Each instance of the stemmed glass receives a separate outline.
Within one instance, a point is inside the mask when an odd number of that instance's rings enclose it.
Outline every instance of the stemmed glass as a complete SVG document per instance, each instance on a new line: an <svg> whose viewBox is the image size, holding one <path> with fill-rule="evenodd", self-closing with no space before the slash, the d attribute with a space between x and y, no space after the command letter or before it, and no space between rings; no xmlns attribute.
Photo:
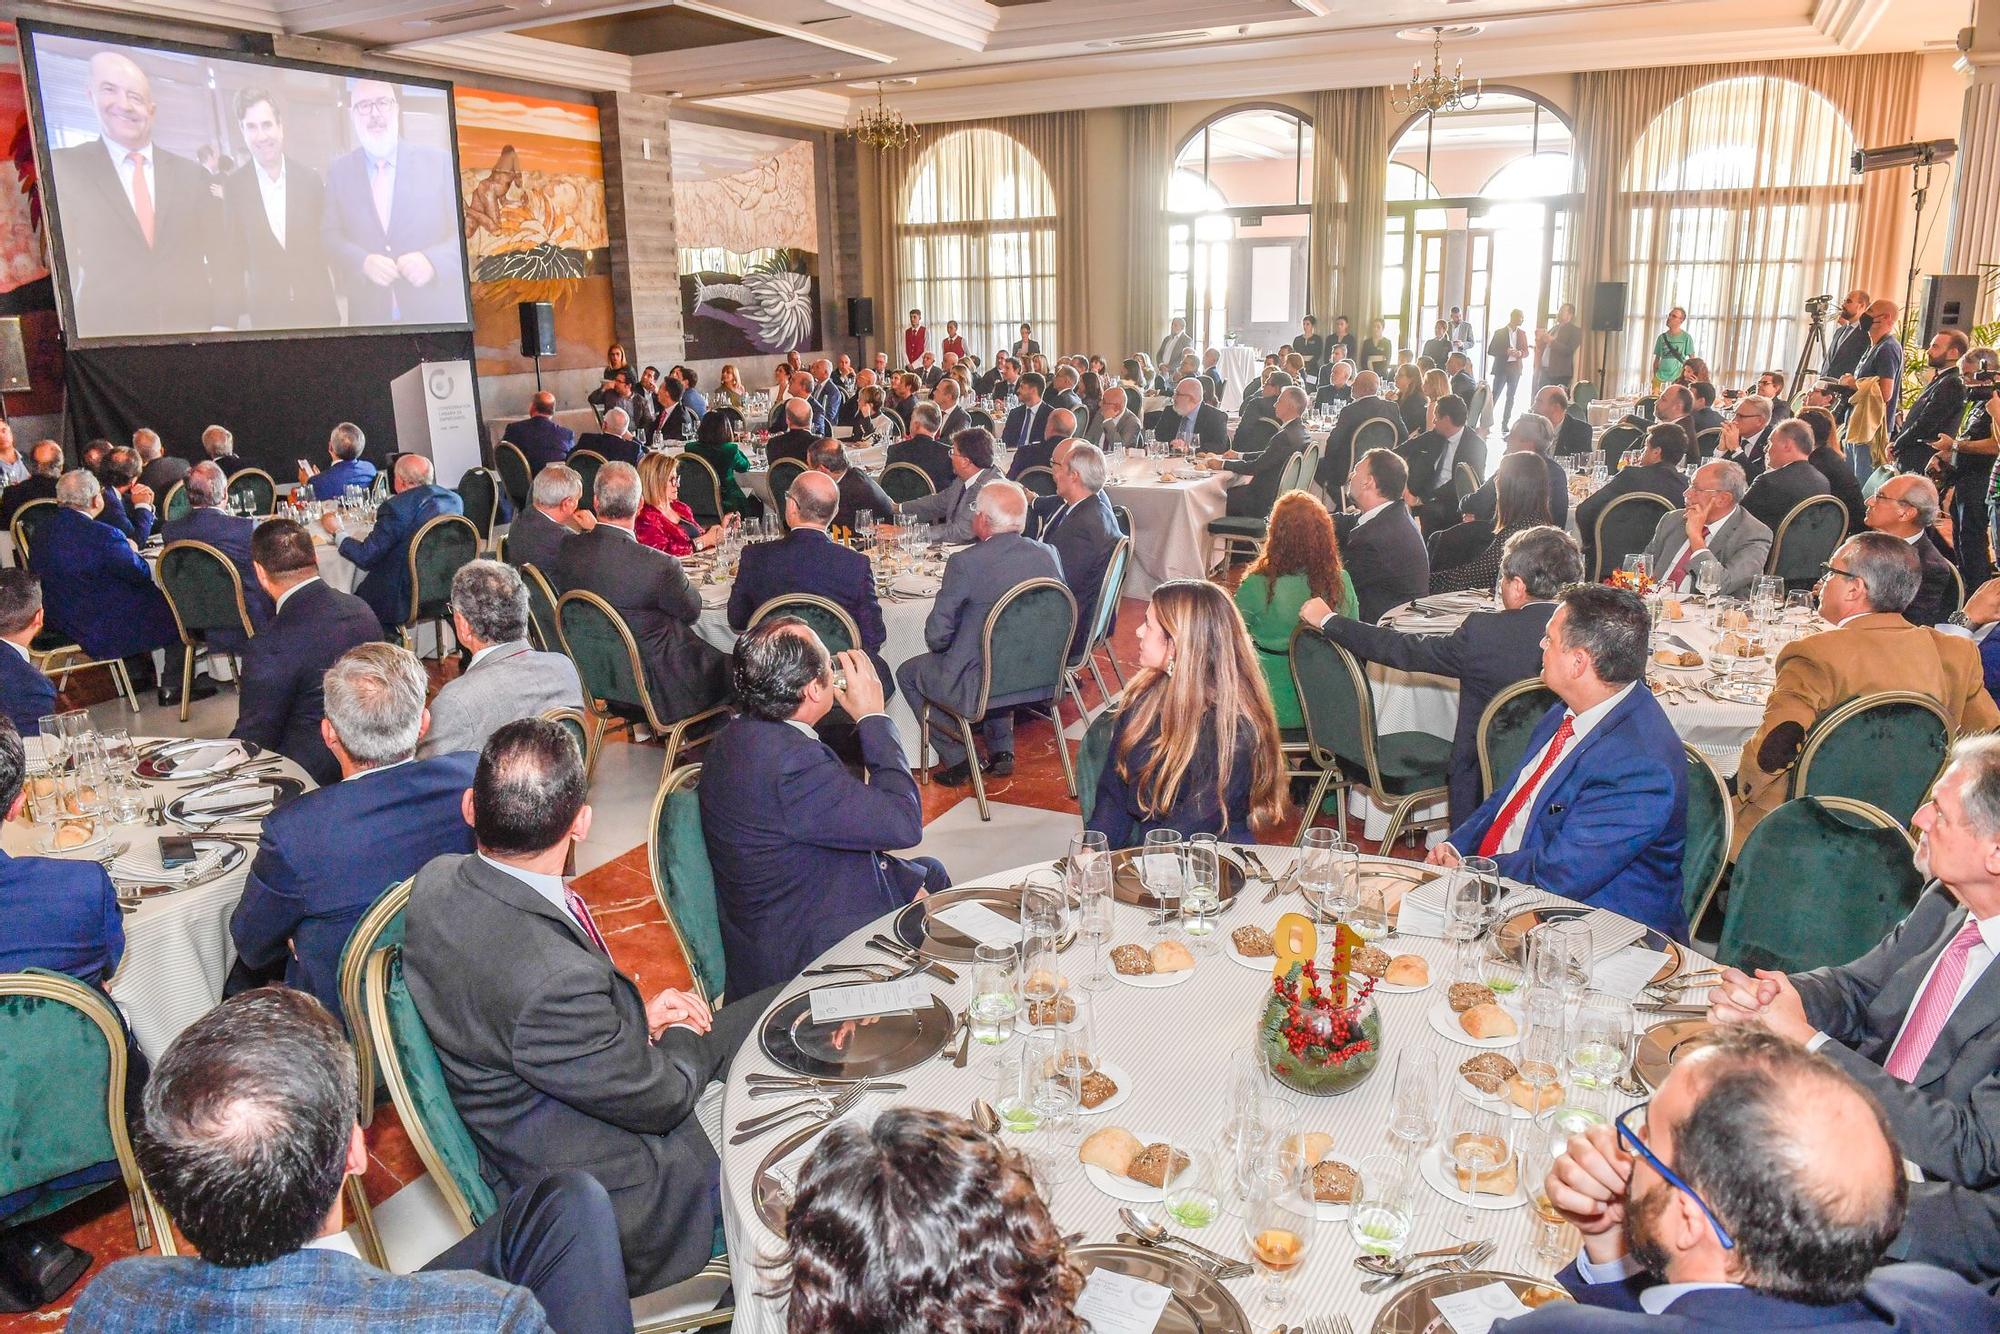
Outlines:
<svg viewBox="0 0 2000 1334"><path fill-rule="evenodd" d="M1475 1101L1462 1098L1454 1101L1444 1168L1462 1176L1461 1192L1468 1198L1462 1208L1451 1213L1446 1227L1450 1235L1460 1240L1475 1240L1479 1234L1477 1211L1472 1201L1485 1183L1508 1166L1513 1153L1511 1120Z"/></svg>
<svg viewBox="0 0 2000 1334"><path fill-rule="evenodd" d="M1534 1254L1553 1271L1566 1263L1565 1229L1568 1222L1549 1200L1547 1182L1555 1160L1566 1151L1568 1136L1558 1127L1556 1113L1549 1111L1536 1115L1518 1135L1522 1186L1535 1217Z"/></svg>
<svg viewBox="0 0 2000 1334"><path fill-rule="evenodd" d="M68 753L63 733L62 714L43 715L39 720L39 728L43 761L52 773L60 774L66 770Z"/></svg>
<svg viewBox="0 0 2000 1334"><path fill-rule="evenodd" d="M1032 1025L1039 1014L1045 1023L1065 987L1054 939L1042 936L1031 936L1023 938L1019 990L1022 1007Z"/></svg>
<svg viewBox="0 0 2000 1334"><path fill-rule="evenodd" d="M1635 1010L1630 1001L1606 992L1592 991L1584 994L1571 1028L1567 1045L1567 1060L1572 1080L1587 1089L1602 1090L1623 1076L1630 1053Z"/></svg>
<svg viewBox="0 0 2000 1334"><path fill-rule="evenodd" d="M1113 928L1114 904L1111 869L1108 857L1100 853L1086 859L1073 855L1068 871L1077 896L1077 921L1079 935L1093 946L1092 969L1080 984L1087 992L1102 992L1114 983L1105 966L1104 948Z"/></svg>
<svg viewBox="0 0 2000 1334"><path fill-rule="evenodd" d="M1053 1183L1069 1179L1081 1165L1076 1152L1080 1141L1080 1082L1088 1067L1071 1034L1056 1030L1049 1030L1024 1048L1024 1058L1037 1061L1031 1072L1032 1100L1044 1141L1042 1170Z"/></svg>
<svg viewBox="0 0 2000 1334"><path fill-rule="evenodd" d="M1711 600L1719 593L1722 583L1722 567L1719 561L1711 559L1698 563L1695 572L1695 586L1705 601Z"/></svg>
<svg viewBox="0 0 2000 1334"><path fill-rule="evenodd" d="M1220 909L1220 858L1218 844L1214 834L1195 834L1185 846L1186 867L1185 886L1181 904L1182 929L1192 938L1193 949L1202 954L1214 954L1218 947L1216 937L1216 917Z"/></svg>
<svg viewBox="0 0 2000 1334"><path fill-rule="evenodd" d="M1532 987L1525 995L1522 1006L1524 1030L1517 1060L1519 1075L1535 1095L1529 1111L1540 1115L1548 1101L1546 1090L1559 1082L1568 1044L1567 1008L1562 994L1552 988Z"/></svg>
<svg viewBox="0 0 2000 1334"><path fill-rule="evenodd" d="M1434 1048L1407 1047L1400 1052L1397 1059L1390 1128L1392 1136L1403 1146L1404 1155L1413 1162L1437 1135L1444 1094L1441 1057Z"/></svg>
<svg viewBox="0 0 2000 1334"><path fill-rule="evenodd" d="M1289 1300L1288 1285L1311 1248L1317 1220L1309 1169L1302 1156L1279 1140L1266 1147L1251 1178L1245 1204L1246 1232L1250 1253L1263 1279L1262 1306L1271 1315L1285 1308Z"/></svg>
<svg viewBox="0 0 2000 1334"><path fill-rule="evenodd" d="M1355 907L1348 920L1356 935L1370 943L1388 938L1394 930L1391 914L1386 910L1384 893L1378 888L1361 889Z"/></svg>
<svg viewBox="0 0 2000 1334"><path fill-rule="evenodd" d="M1146 833L1141 851L1140 870L1142 884L1155 901L1158 917L1155 925L1156 935L1165 936L1173 919L1177 917L1186 874L1186 862L1182 836L1175 830L1153 830Z"/></svg>
<svg viewBox="0 0 2000 1334"><path fill-rule="evenodd" d="M1355 888L1359 873L1359 851L1358 846L1340 839L1335 829L1312 828L1307 830L1301 847L1298 878L1302 893L1315 912L1316 919L1324 925L1338 922L1355 907Z"/></svg>

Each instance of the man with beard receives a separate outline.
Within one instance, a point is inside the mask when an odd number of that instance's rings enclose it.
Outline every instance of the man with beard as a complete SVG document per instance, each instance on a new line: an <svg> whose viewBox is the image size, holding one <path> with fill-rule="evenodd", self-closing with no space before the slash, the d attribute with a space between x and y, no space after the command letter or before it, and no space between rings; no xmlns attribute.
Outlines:
<svg viewBox="0 0 2000 1334"><path fill-rule="evenodd" d="M224 180L223 195L228 250L237 267L228 291L227 315L256 330L311 329L338 325L338 313L320 225L324 212L324 185L315 171L286 153L283 115L273 95L260 87L241 90L233 100L238 123L249 150L249 160Z"/></svg>
<svg viewBox="0 0 2000 1334"><path fill-rule="evenodd" d="M405 142L400 139L400 104L396 87L381 80L355 79L349 87L349 110L357 147L333 160L328 170L322 233L347 301L347 325L425 324L462 322L466 316L457 192L449 156L439 149Z"/></svg>
<svg viewBox="0 0 2000 1334"><path fill-rule="evenodd" d="M1937 333L1926 348L1927 362L1934 374L1905 417L1902 427L1891 444L1898 471L1923 472L1935 451L1938 436L1955 434L1964 414L1965 390L1958 363L1971 349L1965 332L1951 328Z"/></svg>

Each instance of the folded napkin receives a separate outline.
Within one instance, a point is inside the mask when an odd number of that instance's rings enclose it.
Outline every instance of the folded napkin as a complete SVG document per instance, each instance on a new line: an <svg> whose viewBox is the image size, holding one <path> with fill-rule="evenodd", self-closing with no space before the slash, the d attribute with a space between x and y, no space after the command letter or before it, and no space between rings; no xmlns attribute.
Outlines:
<svg viewBox="0 0 2000 1334"><path fill-rule="evenodd" d="M253 779L221 783L189 794L180 801L180 812L185 815L199 815L225 811L235 813L237 807L252 806L252 811L244 814L268 813L275 796L274 789Z"/></svg>
<svg viewBox="0 0 2000 1334"><path fill-rule="evenodd" d="M165 762L170 772L184 770L207 770L242 760L248 755L241 743L233 740L220 740L210 743L162 753L157 759Z"/></svg>

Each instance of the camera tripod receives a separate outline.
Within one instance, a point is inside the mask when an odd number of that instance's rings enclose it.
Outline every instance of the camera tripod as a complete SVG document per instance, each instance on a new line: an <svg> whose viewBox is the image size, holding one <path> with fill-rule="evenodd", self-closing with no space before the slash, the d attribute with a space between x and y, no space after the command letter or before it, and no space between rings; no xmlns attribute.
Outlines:
<svg viewBox="0 0 2000 1334"><path fill-rule="evenodd" d="M1801 393L1808 376L1818 379L1816 367L1823 362L1826 350L1825 311L1808 308L1807 313L1810 324L1799 358L1788 388L1788 401L1795 402Z"/></svg>

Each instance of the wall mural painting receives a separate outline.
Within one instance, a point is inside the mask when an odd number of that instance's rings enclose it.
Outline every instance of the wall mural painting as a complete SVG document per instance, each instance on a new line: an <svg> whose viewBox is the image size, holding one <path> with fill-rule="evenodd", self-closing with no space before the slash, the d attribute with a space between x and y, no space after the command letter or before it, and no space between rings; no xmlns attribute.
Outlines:
<svg viewBox="0 0 2000 1334"><path fill-rule="evenodd" d="M544 369L600 367L614 328L602 150L598 114L593 106L459 87L455 100L478 373L488 375L529 372L535 363L519 353L518 303L545 300L554 305L557 353L541 361Z"/></svg>
<svg viewBox="0 0 2000 1334"><path fill-rule="evenodd" d="M671 129L675 211L686 358L693 361L821 349L822 345L815 147L812 141L675 120Z"/></svg>
<svg viewBox="0 0 2000 1334"><path fill-rule="evenodd" d="M43 234L43 219L37 187L37 172L31 142L16 31L12 23L0 24L0 140L5 142L8 152L0 158L0 294L21 292L39 283L39 301L4 303L0 309L25 309L51 307Z"/></svg>

